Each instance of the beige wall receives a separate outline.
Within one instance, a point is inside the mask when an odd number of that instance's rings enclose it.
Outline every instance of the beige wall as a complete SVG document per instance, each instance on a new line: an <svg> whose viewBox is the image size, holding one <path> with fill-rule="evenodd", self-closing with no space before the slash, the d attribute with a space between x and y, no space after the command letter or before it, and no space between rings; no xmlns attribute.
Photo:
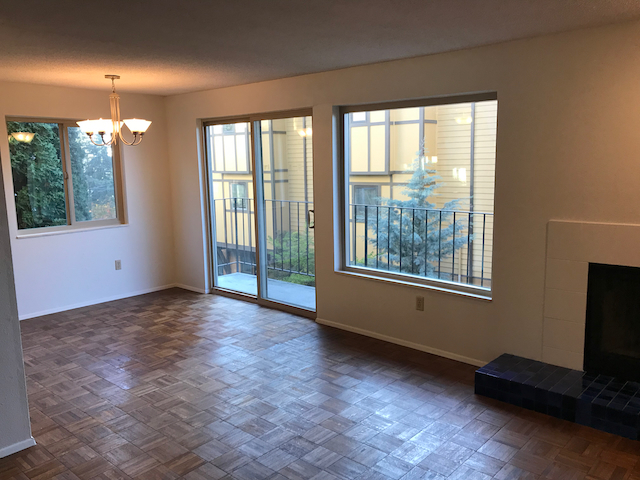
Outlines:
<svg viewBox="0 0 640 480"><path fill-rule="evenodd" d="M199 154L197 148L197 119L290 109L313 106L318 316L327 320L486 362L504 351L541 359L546 225L552 219L640 223L639 153L640 97L640 23L634 22L450 53L167 98L174 213L178 282L202 288L206 283L200 185ZM497 91L499 103L495 211L495 242L493 272L493 298L490 302L334 273L334 234L338 220L332 199L335 192L332 129L333 106L481 91ZM426 312L414 311L414 295L425 294Z"/></svg>
<svg viewBox="0 0 640 480"><path fill-rule="evenodd" d="M0 83L0 145L1 167L3 172L19 314L21 319L69 309L156 290L174 283L171 196L168 167L164 99L158 96L122 94L122 114L124 118L134 115L154 121L143 143L135 147L124 147L123 164L127 217L127 225L110 228L71 232L53 235L18 238L9 149L4 118L8 116L79 119L107 117L109 113L109 86L100 91L13 83ZM122 260L122 270L115 271L115 260Z"/></svg>

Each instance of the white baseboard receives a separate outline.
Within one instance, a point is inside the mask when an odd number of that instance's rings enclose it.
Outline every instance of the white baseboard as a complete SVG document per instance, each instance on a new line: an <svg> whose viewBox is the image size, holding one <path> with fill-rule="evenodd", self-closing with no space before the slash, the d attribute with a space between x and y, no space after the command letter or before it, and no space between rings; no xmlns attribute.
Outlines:
<svg viewBox="0 0 640 480"><path fill-rule="evenodd" d="M114 296L96 299L76 304L69 305L27 314L23 315L19 315L19 320L23 320L61 312L75 309L98 304L131 297L168 289L179 286L182 288L187 288L176 284L169 284L161 286Z"/></svg>
<svg viewBox="0 0 640 480"><path fill-rule="evenodd" d="M15 443L6 447L0 448L0 458L3 458L35 445L37 445L33 437L27 439L20 442Z"/></svg>
<svg viewBox="0 0 640 480"><path fill-rule="evenodd" d="M209 293L203 289L198 288L183 284L177 283L172 286L179 288L180 288L191 291L197 293L198 293L204 294Z"/></svg>
<svg viewBox="0 0 640 480"><path fill-rule="evenodd" d="M485 365L487 362L431 347L389 336L375 332L323 319L317 317L316 322L320 324L348 331L391 343L403 346L424 352L432 354L464 363L480 367Z"/></svg>

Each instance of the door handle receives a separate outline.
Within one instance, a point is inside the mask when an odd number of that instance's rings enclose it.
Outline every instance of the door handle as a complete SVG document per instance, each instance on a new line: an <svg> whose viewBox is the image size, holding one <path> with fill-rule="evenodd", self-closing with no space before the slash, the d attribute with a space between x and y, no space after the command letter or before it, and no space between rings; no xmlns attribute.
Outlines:
<svg viewBox="0 0 640 480"><path fill-rule="evenodd" d="M308 228L313 229L315 228L315 213L313 209L311 209L307 211L307 220ZM312 223L311 217L313 213L313 221Z"/></svg>

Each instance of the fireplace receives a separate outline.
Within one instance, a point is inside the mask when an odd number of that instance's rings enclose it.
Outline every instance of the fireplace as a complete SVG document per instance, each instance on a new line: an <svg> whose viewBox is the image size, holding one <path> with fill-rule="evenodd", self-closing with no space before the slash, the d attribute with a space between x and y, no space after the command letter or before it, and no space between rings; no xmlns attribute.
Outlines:
<svg viewBox="0 0 640 480"><path fill-rule="evenodd" d="M552 220L548 223L545 280L544 313L541 361L505 354L476 371L475 393L570 421L640 441L640 248L640 225L596 223Z"/></svg>
<svg viewBox="0 0 640 480"><path fill-rule="evenodd" d="M640 268L624 266L590 263L588 273L584 366L585 372L614 376L621 380L640 381Z"/></svg>

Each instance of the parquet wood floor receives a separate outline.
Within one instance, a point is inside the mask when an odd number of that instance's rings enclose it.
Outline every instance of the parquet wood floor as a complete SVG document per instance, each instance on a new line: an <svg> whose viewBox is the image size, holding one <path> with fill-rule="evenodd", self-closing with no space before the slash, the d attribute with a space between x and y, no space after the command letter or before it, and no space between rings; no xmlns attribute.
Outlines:
<svg viewBox="0 0 640 480"><path fill-rule="evenodd" d="M39 445L0 460L0 477L4 480L135 479L139 480L274 479L460 480L563 479L640 480L640 442L635 442L479 397L473 395L474 367L316 324L310 320L224 297L195 294L175 289L21 322L33 433Z"/></svg>

